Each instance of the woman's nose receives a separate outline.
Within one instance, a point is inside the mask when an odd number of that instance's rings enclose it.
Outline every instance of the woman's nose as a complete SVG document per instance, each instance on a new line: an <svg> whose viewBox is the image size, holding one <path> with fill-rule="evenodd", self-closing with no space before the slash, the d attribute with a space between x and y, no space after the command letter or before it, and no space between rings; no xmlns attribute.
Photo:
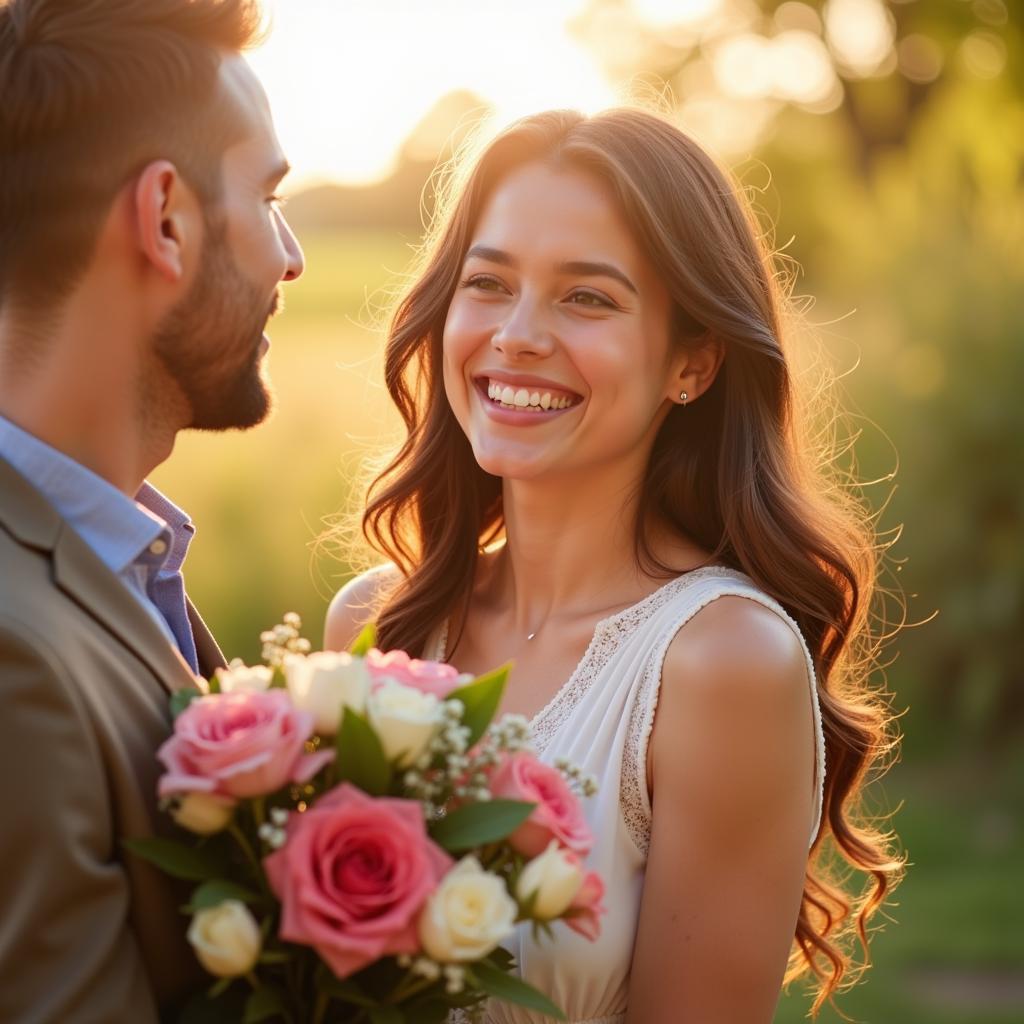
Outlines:
<svg viewBox="0 0 1024 1024"><path fill-rule="evenodd" d="M509 359L528 357L542 357L550 354L553 347L553 339L539 311L532 304L520 301L511 312L509 316L492 335L491 343L493 348Z"/></svg>

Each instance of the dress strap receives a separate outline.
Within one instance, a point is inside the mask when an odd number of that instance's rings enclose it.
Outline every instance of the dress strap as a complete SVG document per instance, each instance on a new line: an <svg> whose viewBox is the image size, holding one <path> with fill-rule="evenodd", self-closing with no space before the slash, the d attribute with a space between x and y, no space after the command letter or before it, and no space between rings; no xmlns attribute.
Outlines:
<svg viewBox="0 0 1024 1024"><path fill-rule="evenodd" d="M671 607L664 611L631 714L623 758L623 771L620 795L621 812L632 840L640 851L646 855L649 845L652 806L647 784L647 756L659 697L664 660L669 647L679 630L707 605L720 597L737 596L752 600L779 616L792 630L800 642L806 661L808 685L812 706L815 753L815 810L809 845L813 845L820 828L826 771L824 734L814 664L807 644L796 622L779 603L760 590L749 578L738 572L723 570L720 578L695 580L694 585L679 591Z"/></svg>

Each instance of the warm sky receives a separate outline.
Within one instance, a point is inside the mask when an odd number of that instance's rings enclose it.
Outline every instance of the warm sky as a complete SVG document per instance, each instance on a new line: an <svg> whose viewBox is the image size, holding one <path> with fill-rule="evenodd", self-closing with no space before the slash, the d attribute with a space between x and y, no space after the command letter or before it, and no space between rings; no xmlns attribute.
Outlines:
<svg viewBox="0 0 1024 1024"><path fill-rule="evenodd" d="M290 189L319 180L366 181L385 176L407 134L440 97L459 87L472 90L497 108L500 121L553 105L595 110L614 102L614 94L593 58L568 32L565 22L580 11L585 0L264 0L274 24L270 40L250 57L268 92L282 143L295 169L288 182Z"/></svg>
<svg viewBox="0 0 1024 1024"><path fill-rule="evenodd" d="M440 98L455 90L468 90L496 110L491 125L495 129L520 115L555 106L597 111L622 98L594 53L601 48L612 66L630 52L629 16L655 39L684 37L700 58L688 63L675 92L681 124L716 153L741 154L753 146L780 106L791 102L819 112L833 109L842 96L835 65L862 76L888 73L895 66L894 23L882 0L830 0L822 15L808 3L789 0L768 12L755 0L628 0L632 15L614 3L592 4L585 0L263 0L273 26L267 43L250 57L268 92L282 142L295 169L288 189L325 181L364 183L387 176L406 137ZM584 12L592 49L570 30ZM901 51L899 59L916 57L906 74L921 72L919 54ZM916 36L901 43L935 49L935 44Z"/></svg>

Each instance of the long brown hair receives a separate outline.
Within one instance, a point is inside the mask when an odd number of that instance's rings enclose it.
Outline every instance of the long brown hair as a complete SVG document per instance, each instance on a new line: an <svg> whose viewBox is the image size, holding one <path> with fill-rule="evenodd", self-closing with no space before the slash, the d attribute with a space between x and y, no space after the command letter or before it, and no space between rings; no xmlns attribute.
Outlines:
<svg viewBox="0 0 1024 1024"><path fill-rule="evenodd" d="M407 428L407 438L372 487L362 526L369 542L402 570L403 579L385 599L377 621L382 645L421 653L429 635L446 619L465 614L480 549L503 532L501 480L482 471L446 400L442 379L442 337L446 316L481 206L503 174L531 160L583 170L607 183L674 300L674 339L683 346L719 339L726 353L714 383L698 401L671 411L658 434L642 485L636 537L637 558L652 575L668 572L651 551L650 526L659 520L713 553L713 560L744 571L796 619L815 659L828 761L822 827L811 852L787 982L809 970L818 986L814 1012L852 975L855 958L848 939L857 934L868 965L867 922L898 879L902 865L891 838L858 814L863 782L895 745L888 703L867 682L878 652L870 612L879 556L867 510L828 478L801 435L799 408L782 341L787 302L783 278L738 187L694 142L659 116L631 109L616 109L590 118L563 110L531 116L512 125L447 181L425 247L422 267L394 312L387 343L385 382ZM863 892L852 896L839 881L841 863L870 875Z"/></svg>

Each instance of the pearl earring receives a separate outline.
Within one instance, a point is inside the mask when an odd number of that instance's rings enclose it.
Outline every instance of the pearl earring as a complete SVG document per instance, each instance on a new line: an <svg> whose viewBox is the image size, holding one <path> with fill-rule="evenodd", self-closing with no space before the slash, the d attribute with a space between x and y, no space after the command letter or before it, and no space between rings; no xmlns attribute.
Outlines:
<svg viewBox="0 0 1024 1024"><path fill-rule="evenodd" d="M685 390L680 392L680 399L681 403L685 406L687 402L688 398L688 394Z"/></svg>

